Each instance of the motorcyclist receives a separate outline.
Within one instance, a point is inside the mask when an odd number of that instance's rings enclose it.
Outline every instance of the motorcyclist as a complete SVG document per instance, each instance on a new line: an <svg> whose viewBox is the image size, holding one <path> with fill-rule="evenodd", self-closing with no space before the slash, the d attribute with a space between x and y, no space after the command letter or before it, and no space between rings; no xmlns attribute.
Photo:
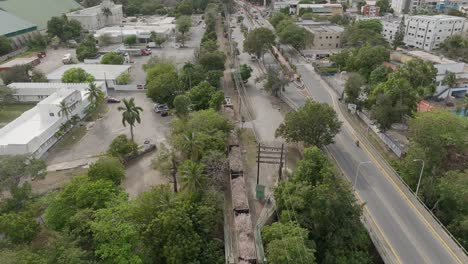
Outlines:
<svg viewBox="0 0 468 264"><path fill-rule="evenodd" d="M358 139L356 142L356 146L359 147L360 146L359 143L360 143Z"/></svg>

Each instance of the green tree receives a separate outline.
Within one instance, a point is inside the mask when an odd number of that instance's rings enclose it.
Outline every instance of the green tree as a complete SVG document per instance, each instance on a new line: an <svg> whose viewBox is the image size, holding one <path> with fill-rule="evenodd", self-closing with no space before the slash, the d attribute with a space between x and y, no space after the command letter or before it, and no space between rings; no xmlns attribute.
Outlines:
<svg viewBox="0 0 468 264"><path fill-rule="evenodd" d="M344 33L343 38L343 45L346 47L360 47L365 45L374 46L382 46L387 47L388 43L384 37L381 34L383 27L379 20L371 19L373 20L363 20L357 21L347 27Z"/></svg>
<svg viewBox="0 0 468 264"><path fill-rule="evenodd" d="M44 160L38 159L24 155L0 155L0 186L2 189L16 187L20 182L22 180L41 178L46 175L46 164Z"/></svg>
<svg viewBox="0 0 468 264"><path fill-rule="evenodd" d="M193 105L193 109L197 111L200 110L208 109L210 106L210 100L212 96L215 92L215 88L211 86L208 82L204 81L205 82L202 82L198 85L194 87L189 91L188 95Z"/></svg>
<svg viewBox="0 0 468 264"><path fill-rule="evenodd" d="M4 214L0 215L0 232L6 235L6 236L12 243L17 244L30 243L36 236L39 230L39 225L36 221L34 217L31 213L27 212L21 213L12 213Z"/></svg>
<svg viewBox="0 0 468 264"><path fill-rule="evenodd" d="M399 79L405 79L409 82L412 89L417 95L421 97L426 96L432 96L435 91L435 84L436 80L437 70L432 63L428 61L424 61L420 59L414 59L409 61L397 69L392 75Z"/></svg>
<svg viewBox="0 0 468 264"><path fill-rule="evenodd" d="M81 68L71 68L64 72L64 73L61 79L63 83L77 83L94 82L95 80L94 76L88 73L84 70Z"/></svg>
<svg viewBox="0 0 468 264"><path fill-rule="evenodd" d="M201 47L200 54L203 54L209 52L214 52L218 50L219 48L218 43L217 45L217 40L213 40L209 39L211 40L207 40L201 43Z"/></svg>
<svg viewBox="0 0 468 264"><path fill-rule="evenodd" d="M43 72L39 70L35 69L32 70L31 82L48 82L47 78Z"/></svg>
<svg viewBox="0 0 468 264"><path fill-rule="evenodd" d="M64 15L60 17L52 17L47 23L47 33L51 36L56 36L62 41L66 41L80 36L81 30L82 29L81 25L78 21L74 20L68 20L66 16Z"/></svg>
<svg viewBox="0 0 468 264"><path fill-rule="evenodd" d="M304 150L303 157L298 163L298 165L294 173L294 181L302 182L306 182L311 184L315 186L319 183L322 182L325 177L332 176L334 172L333 166L332 166L327 158L318 147L309 147Z"/></svg>
<svg viewBox="0 0 468 264"><path fill-rule="evenodd" d="M369 84L373 86L375 86L379 84L387 81L389 75L392 71L393 70L384 65L380 65L371 72L369 78Z"/></svg>
<svg viewBox="0 0 468 264"><path fill-rule="evenodd" d="M285 27L278 33L279 39L281 43L290 45L296 49L299 50L304 49L308 44L312 44L313 40L313 36L309 31L302 27L296 25L296 24L291 23Z"/></svg>
<svg viewBox="0 0 468 264"><path fill-rule="evenodd" d="M223 77L223 71L219 70L211 70L206 73L206 79L212 86L217 88L220 89L221 85L221 77Z"/></svg>
<svg viewBox="0 0 468 264"><path fill-rule="evenodd" d="M366 81L364 77L363 77L359 74L355 73L350 75L345 84L345 89L344 91L346 95L346 101L349 102L356 104L359 102L358 98L361 94L363 86L366 84Z"/></svg>
<svg viewBox="0 0 468 264"><path fill-rule="evenodd" d="M126 194L122 192L114 185L112 181L104 180L91 181L87 176L79 176L73 178L70 182L66 184L62 190L56 193L51 194L47 208L45 212L45 218L47 226L55 230L61 230L68 225L72 217L81 209L90 209L95 210L106 207L109 203L119 201L126 199Z"/></svg>
<svg viewBox="0 0 468 264"><path fill-rule="evenodd" d="M108 64L119 65L123 64L124 60L124 57L115 52L109 52L104 55L101 60L101 64Z"/></svg>
<svg viewBox="0 0 468 264"><path fill-rule="evenodd" d="M206 180L207 182L206 176L204 173L204 166L201 164L186 160L180 167L178 171L181 176L181 180L182 190L186 191L190 193L197 194L203 192L206 188Z"/></svg>
<svg viewBox="0 0 468 264"><path fill-rule="evenodd" d="M174 149L170 149L164 144L160 144L156 157L152 160L152 164L153 168L161 172L165 177L171 177L173 184L173 192L176 193L178 192L178 185L177 174L178 168L180 161L180 156Z"/></svg>
<svg viewBox="0 0 468 264"><path fill-rule="evenodd" d="M63 99L64 100L60 101L59 106L60 109L58 113L60 117L61 115L65 116L67 121L69 120L69 116L71 113L71 108L69 104Z"/></svg>
<svg viewBox="0 0 468 264"><path fill-rule="evenodd" d="M161 103L167 103L171 105L176 95L179 90L180 84L177 74L174 72L167 72L169 73L164 73L155 77L151 77L150 82L147 82L146 89L147 87L147 96L156 102ZM147 81L149 77L150 78L148 73L147 75Z"/></svg>
<svg viewBox="0 0 468 264"><path fill-rule="evenodd" d="M2 56L8 53L12 50L11 44L11 40L4 36L0 36L0 56Z"/></svg>
<svg viewBox="0 0 468 264"><path fill-rule="evenodd" d="M110 156L118 158L121 160L127 155L136 152L138 147L136 143L129 139L128 139L126 135L119 135L112 141L109 147L107 152Z"/></svg>
<svg viewBox="0 0 468 264"><path fill-rule="evenodd" d="M406 17L402 16L399 26L398 30L395 34L395 36L392 45L394 49L403 45L404 45L404 41L403 43L405 32L405 18Z"/></svg>
<svg viewBox="0 0 468 264"><path fill-rule="evenodd" d="M144 263L137 253L137 249L140 244L140 236L138 232L137 226L128 220L130 216L130 209L128 203L120 203L113 207L98 210L96 214L96 218L91 224L91 231L92 229L94 243L96 247L94 253L105 263Z"/></svg>
<svg viewBox="0 0 468 264"><path fill-rule="evenodd" d="M123 43L128 46L135 45L137 42L137 36L135 35L129 35L124 38Z"/></svg>
<svg viewBox="0 0 468 264"><path fill-rule="evenodd" d="M130 98L130 101L125 98L123 99L124 107L120 106L118 108L119 111L122 111L122 123L125 127L127 123L130 126L131 140L134 141L133 127L136 125L135 122L139 123L141 122L140 113L144 110L140 107L135 105L134 98Z"/></svg>
<svg viewBox="0 0 468 264"><path fill-rule="evenodd" d="M28 73L32 68L31 66L27 65L17 65L19 66L14 66L6 71L2 71L0 75L1 79L2 79L4 84L7 85L14 82L31 82L30 77Z"/></svg>
<svg viewBox="0 0 468 264"><path fill-rule="evenodd" d="M108 33L104 33L106 34L102 34L98 37L98 41L99 45L104 46L109 46L112 42L112 38L110 34Z"/></svg>
<svg viewBox="0 0 468 264"><path fill-rule="evenodd" d="M153 30L151 33L151 41L155 42L155 44L159 46L160 48L162 44L167 41L167 39L164 35L155 33Z"/></svg>
<svg viewBox="0 0 468 264"><path fill-rule="evenodd" d="M266 82L264 84L264 89L269 92L274 96L278 96L280 92L284 91L286 85L291 82L290 81L283 71L279 71L272 67L268 67L270 68L267 68L267 72L265 78L266 78Z"/></svg>
<svg viewBox="0 0 468 264"><path fill-rule="evenodd" d="M391 7L391 2L390 4L389 0L378 0L376 3L376 7L377 5L380 9L379 8L379 13L381 16L385 14L386 13L393 13L393 9Z"/></svg>
<svg viewBox="0 0 468 264"><path fill-rule="evenodd" d="M130 83L132 79L130 73L126 72L125 72L121 74L117 77L116 82L118 83L116 84L122 85L126 85Z"/></svg>
<svg viewBox="0 0 468 264"><path fill-rule="evenodd" d="M221 107L223 104L225 100L224 92L222 91L215 91L211 96L209 103L210 108L211 108L217 111L220 111Z"/></svg>
<svg viewBox="0 0 468 264"><path fill-rule="evenodd" d="M359 72L367 80L369 77L370 73L384 62L389 60L390 56L389 51L385 48L381 46L372 46L366 45L358 49L353 51L352 55L347 62L346 66L346 70Z"/></svg>
<svg viewBox="0 0 468 264"><path fill-rule="evenodd" d="M121 181L125 178L125 169L123 165L118 158L105 156L100 158L94 163L90 165L88 172L88 176L93 180L98 180L103 179L112 181L116 186L120 185Z"/></svg>
<svg viewBox="0 0 468 264"><path fill-rule="evenodd" d="M14 95L15 93L15 91L10 88L6 86L0 86L0 111L6 105L13 103L17 100L16 99Z"/></svg>
<svg viewBox="0 0 468 264"><path fill-rule="evenodd" d="M306 229L299 227L297 223L291 222L285 223L277 222L269 226L265 226L262 230L262 236L263 240L266 245L266 250L269 262L274 264L289 263L316 263L314 254L315 250L309 247L310 242L307 240L308 232Z"/></svg>
<svg viewBox="0 0 468 264"><path fill-rule="evenodd" d="M191 17L187 16L180 16L176 21L176 25L178 32L182 34L181 41L182 46L186 45L185 44L185 35L190 29L192 25L192 22Z"/></svg>
<svg viewBox="0 0 468 264"><path fill-rule="evenodd" d="M394 105L392 98L386 94L378 94L375 103L372 107L370 112L371 118L377 121L377 124L380 130L385 131L389 129L393 123L400 121L402 113L399 113L399 110L405 110L397 106L401 106L401 100L398 105Z"/></svg>
<svg viewBox="0 0 468 264"><path fill-rule="evenodd" d="M176 11L177 13L185 16L189 16L192 15L193 11L192 1L186 0L182 0L184 1L179 2L176 7Z"/></svg>
<svg viewBox="0 0 468 264"><path fill-rule="evenodd" d="M276 12L269 18L269 22L270 22L272 26L276 28L277 25L282 21L288 17L284 14L280 12Z"/></svg>
<svg viewBox="0 0 468 264"><path fill-rule="evenodd" d="M283 123L278 128L275 133L276 137L283 136L287 141L300 142L310 145L314 145L320 147L333 143L333 138L340 130L341 123L338 119L335 111L328 105L310 101L308 101L295 112L291 112L287 114Z"/></svg>
<svg viewBox="0 0 468 264"><path fill-rule="evenodd" d="M173 106L174 104L175 111L177 116L179 117L183 117L187 115L190 111L190 107L192 103L190 97L185 95L177 95L174 99Z"/></svg>
<svg viewBox="0 0 468 264"><path fill-rule="evenodd" d="M96 41L92 35L88 35L84 41L79 44L76 50L76 55L78 60L80 61L84 61L84 59L96 57L97 53Z"/></svg>
<svg viewBox="0 0 468 264"><path fill-rule="evenodd" d="M216 51L214 52L206 53L202 55L199 59L200 66L201 64L206 71L218 70L224 70L225 68L224 64L226 59L226 58L225 54L221 51Z"/></svg>
<svg viewBox="0 0 468 264"><path fill-rule="evenodd" d="M244 50L250 54L255 54L258 58L263 57L264 53L271 48L275 41L275 36L272 31L266 28L262 27L254 29L248 33L245 39L243 44Z"/></svg>
<svg viewBox="0 0 468 264"><path fill-rule="evenodd" d="M240 67L240 75L243 81L246 82L251 76L251 74L253 70L249 65L245 64L241 64Z"/></svg>
<svg viewBox="0 0 468 264"><path fill-rule="evenodd" d="M457 77L455 73L447 71L445 76L443 80L442 81L443 84L448 86L448 90L449 89L447 98L449 98L451 95L451 89L454 88L457 84Z"/></svg>
<svg viewBox="0 0 468 264"><path fill-rule="evenodd" d="M86 91L88 96L88 99L90 103L90 106L89 106L93 111L100 105L104 102L105 96L104 92L102 91L100 87L97 86L94 82L90 82L88 87Z"/></svg>

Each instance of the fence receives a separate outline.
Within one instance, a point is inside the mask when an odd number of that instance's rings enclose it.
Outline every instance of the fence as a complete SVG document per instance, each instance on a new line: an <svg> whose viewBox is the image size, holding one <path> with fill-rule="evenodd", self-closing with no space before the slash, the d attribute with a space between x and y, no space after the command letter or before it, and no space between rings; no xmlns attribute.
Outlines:
<svg viewBox="0 0 468 264"><path fill-rule="evenodd" d="M17 50L0 57L0 63L5 61L22 53L28 50L28 48L26 47L22 47L24 48L21 48Z"/></svg>

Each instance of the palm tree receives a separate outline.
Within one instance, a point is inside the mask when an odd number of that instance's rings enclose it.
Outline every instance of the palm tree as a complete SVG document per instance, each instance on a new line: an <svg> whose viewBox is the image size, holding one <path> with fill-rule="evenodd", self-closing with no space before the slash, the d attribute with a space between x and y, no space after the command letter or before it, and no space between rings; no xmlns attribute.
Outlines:
<svg viewBox="0 0 468 264"><path fill-rule="evenodd" d="M191 193L199 193L206 188L206 176L204 173L204 166L198 163L193 162L187 159L179 169L181 176L182 189Z"/></svg>
<svg viewBox="0 0 468 264"><path fill-rule="evenodd" d="M70 107L65 100L62 100L59 104L59 108L60 108L59 112L59 116L61 115L65 115L68 122L69 117L69 113L70 115L71 111Z"/></svg>
<svg viewBox="0 0 468 264"><path fill-rule="evenodd" d="M123 102L125 106L124 107L120 106L118 108L119 111L123 111L122 116L122 124L126 127L127 122L130 126L131 137L132 141L134 140L133 129L135 125L135 121L139 123L141 122L140 114L143 110L142 108L135 105L134 98L130 98L130 100L126 100L124 97Z"/></svg>
<svg viewBox="0 0 468 264"><path fill-rule="evenodd" d="M447 71L446 74L446 75L443 80L442 83L448 86L449 88L448 94L447 98L449 98L451 94L451 89L456 86L457 82L457 78L455 73Z"/></svg>
<svg viewBox="0 0 468 264"><path fill-rule="evenodd" d="M88 99L93 106L94 107L98 105L104 101L105 94L104 93L99 87L98 88L94 82L90 82L92 83L89 83L89 87L87 89Z"/></svg>

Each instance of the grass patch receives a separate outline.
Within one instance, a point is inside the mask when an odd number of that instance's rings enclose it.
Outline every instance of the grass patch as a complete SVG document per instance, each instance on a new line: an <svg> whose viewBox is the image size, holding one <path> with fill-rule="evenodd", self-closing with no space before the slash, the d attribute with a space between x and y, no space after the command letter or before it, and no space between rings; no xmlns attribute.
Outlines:
<svg viewBox="0 0 468 264"><path fill-rule="evenodd" d="M78 125L65 135L63 139L54 146L52 151L57 152L59 152L65 150L71 149L73 145L77 143L87 132L87 129L85 125Z"/></svg>
<svg viewBox="0 0 468 264"><path fill-rule="evenodd" d="M247 152L244 154L244 158L248 167L252 168L256 163L257 143L253 132L252 129L248 128L243 128L245 129L240 130L240 141L242 146L242 150Z"/></svg>
<svg viewBox="0 0 468 264"><path fill-rule="evenodd" d="M4 126L18 117L23 113L28 110L34 107L36 105L34 104L13 104L9 105L6 105L0 109L0 127Z"/></svg>

